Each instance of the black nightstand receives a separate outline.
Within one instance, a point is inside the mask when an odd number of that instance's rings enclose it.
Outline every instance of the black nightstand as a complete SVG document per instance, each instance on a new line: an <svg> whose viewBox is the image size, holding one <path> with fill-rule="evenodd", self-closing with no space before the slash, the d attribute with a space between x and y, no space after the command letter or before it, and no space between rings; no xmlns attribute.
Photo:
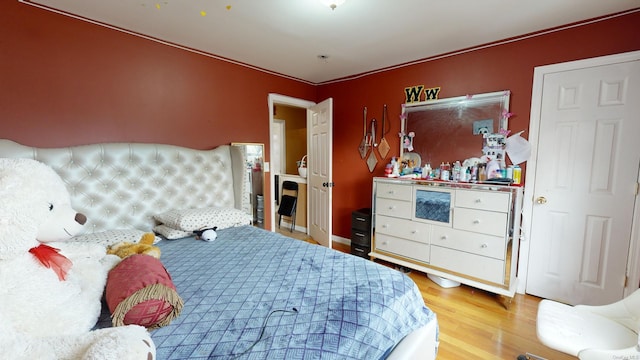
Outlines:
<svg viewBox="0 0 640 360"><path fill-rule="evenodd" d="M371 250L371 208L363 208L352 212L351 245L351 254L357 256L367 259L370 259L369 254Z"/></svg>

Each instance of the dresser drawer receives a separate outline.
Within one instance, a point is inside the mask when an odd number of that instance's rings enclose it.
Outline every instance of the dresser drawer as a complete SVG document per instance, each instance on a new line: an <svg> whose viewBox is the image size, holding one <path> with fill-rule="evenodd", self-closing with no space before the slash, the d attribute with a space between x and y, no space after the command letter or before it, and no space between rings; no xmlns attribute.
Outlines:
<svg viewBox="0 0 640 360"><path fill-rule="evenodd" d="M376 205L376 214L386 215L396 217L407 219L411 218L411 201L406 201L384 198L378 198Z"/></svg>
<svg viewBox="0 0 640 360"><path fill-rule="evenodd" d="M445 227L434 226L432 231L431 244L479 255L490 257L501 260L505 259L506 245L505 237L474 233L466 231L458 230Z"/></svg>
<svg viewBox="0 0 640 360"><path fill-rule="evenodd" d="M507 213L460 208L456 208L454 211L453 220L453 228L457 229L498 236L505 236L507 229L508 214Z"/></svg>
<svg viewBox="0 0 640 360"><path fill-rule="evenodd" d="M371 209L367 208L363 208L352 212L352 216L351 225L352 229L356 229L370 233L371 229Z"/></svg>
<svg viewBox="0 0 640 360"><path fill-rule="evenodd" d="M408 258L414 259L425 263L429 263L430 246L427 244L421 243L386 235L387 234L380 234L376 233L375 242L375 249L377 250L395 254Z"/></svg>
<svg viewBox="0 0 640 360"><path fill-rule="evenodd" d="M357 229L351 229L351 241L352 245L353 243L365 246L370 246L371 241L371 237L369 231L365 232Z"/></svg>
<svg viewBox="0 0 640 360"><path fill-rule="evenodd" d="M401 184L393 184L381 182L378 182L376 189L376 197L380 198L384 198L400 200L411 201L412 197L412 187L410 183L405 185Z"/></svg>
<svg viewBox="0 0 640 360"><path fill-rule="evenodd" d="M484 191L456 190L455 203L455 207L460 207L483 210L506 212L510 209L510 194L496 191L492 192Z"/></svg>
<svg viewBox="0 0 640 360"><path fill-rule="evenodd" d="M431 265L462 274L495 283L504 284L504 261L454 250L437 246L431 246Z"/></svg>
<svg viewBox="0 0 640 360"><path fill-rule="evenodd" d="M384 234L396 237L398 237L426 244L429 244L431 225L414 222L410 220L380 215L376 215L376 234Z"/></svg>

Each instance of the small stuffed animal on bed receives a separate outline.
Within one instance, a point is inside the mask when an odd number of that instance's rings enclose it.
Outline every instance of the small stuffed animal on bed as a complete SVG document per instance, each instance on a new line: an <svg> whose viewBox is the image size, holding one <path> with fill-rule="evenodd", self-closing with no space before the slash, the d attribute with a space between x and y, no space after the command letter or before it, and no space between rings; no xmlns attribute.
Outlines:
<svg viewBox="0 0 640 360"><path fill-rule="evenodd" d="M211 227L213 228L209 228L198 230L193 231L193 232L196 236L194 237L198 240L202 240L210 242L215 240L217 237L217 232L216 234L217 227Z"/></svg>
<svg viewBox="0 0 640 360"><path fill-rule="evenodd" d="M107 249L107 253L110 254L116 255L123 259L131 255L136 254L142 254L149 255L157 259L160 259L161 252L158 247L153 245L155 240L155 235L152 233L144 233L138 243L123 242L115 244L111 246Z"/></svg>

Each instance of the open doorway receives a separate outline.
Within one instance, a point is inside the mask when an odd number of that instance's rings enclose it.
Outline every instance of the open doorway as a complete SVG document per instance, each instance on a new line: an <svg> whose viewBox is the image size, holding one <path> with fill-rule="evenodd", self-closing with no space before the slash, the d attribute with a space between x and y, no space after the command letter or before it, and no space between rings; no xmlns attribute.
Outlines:
<svg viewBox="0 0 640 360"><path fill-rule="evenodd" d="M305 185L304 194L299 191L301 198L305 200L306 204L299 204L298 209L304 209L306 218L302 223L306 228L306 233L321 245L331 248L332 234L332 189L334 185L332 177L333 163L332 159L333 147L333 99L329 98L317 104L309 101L276 94L269 94L269 108L270 142L273 137L273 127L275 110L279 105L304 109L306 116L306 128L304 132L300 131L297 137L306 137L306 152L299 160L292 156L295 162L301 161L307 154L305 171L298 174L298 168L297 164L293 166L294 175L296 180ZM271 230L276 230L275 224L278 206L271 206ZM271 194L277 193L275 188L276 180L273 172L269 172ZM287 154L291 148L291 140L295 138L287 138ZM270 146L270 158L279 155L274 153ZM277 183L282 183L280 175Z"/></svg>
<svg viewBox="0 0 640 360"><path fill-rule="evenodd" d="M302 130L298 129L285 130L285 133L292 132L294 136L286 138L286 162L292 162L286 168L286 174L278 174L278 180L273 172L269 173L271 194L276 194L284 176L304 186L304 192L300 188L298 209L305 212L305 219L301 221L304 231L322 246L331 247L332 235L332 188L334 184L332 180L332 144L333 102L331 98L325 100L318 104L308 101L275 94L269 94L270 142L274 139L274 124L279 117L277 109L288 109L305 113L306 128ZM278 206L274 203L278 197L274 195L271 213L271 228L275 231ZM299 162L306 159L307 168L302 172L298 172ZM304 142L305 139L307 144L302 149L294 150L296 145ZM279 155L273 152L274 147L270 147L270 159ZM296 220L303 217L296 215Z"/></svg>
<svg viewBox="0 0 640 360"><path fill-rule="evenodd" d="M284 180L295 181L300 185L299 198L296 220L295 229L308 234L307 218L308 210L307 202L306 179L300 176L297 169L296 162L301 160L307 153L307 109L316 103L277 94L269 94L270 125L270 158L276 167L271 167L270 175L271 192L271 229L277 231L278 204L281 194L281 185ZM288 219L283 219L283 227L288 229L290 224L285 223Z"/></svg>
<svg viewBox="0 0 640 360"><path fill-rule="evenodd" d="M271 127L271 146L272 164L271 168L274 178L274 190L272 200L275 209L279 209L281 196L284 194L283 185L285 181L296 183L298 187L296 207L296 217L285 216L282 220L282 224L278 221L280 227L294 230L307 234L307 209L306 205L307 183L305 171L299 171L300 164L304 161L306 166L307 150L307 133L306 108L281 104L274 104L273 113L274 118Z"/></svg>

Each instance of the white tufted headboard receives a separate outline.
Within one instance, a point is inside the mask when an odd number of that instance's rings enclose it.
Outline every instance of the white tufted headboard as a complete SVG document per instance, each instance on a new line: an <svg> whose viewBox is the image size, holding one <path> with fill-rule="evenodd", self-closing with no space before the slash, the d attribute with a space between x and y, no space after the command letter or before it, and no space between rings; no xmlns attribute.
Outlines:
<svg viewBox="0 0 640 360"><path fill-rule="evenodd" d="M35 159L51 166L64 180L71 195L72 207L88 216L86 233L120 229L137 229L150 232L155 224L152 216L169 210L221 206L243 209L246 189L244 158L240 149L225 144L212 150L198 150L170 145L131 143L110 143L57 148L38 148L21 145L10 140L0 139L0 157Z"/></svg>

